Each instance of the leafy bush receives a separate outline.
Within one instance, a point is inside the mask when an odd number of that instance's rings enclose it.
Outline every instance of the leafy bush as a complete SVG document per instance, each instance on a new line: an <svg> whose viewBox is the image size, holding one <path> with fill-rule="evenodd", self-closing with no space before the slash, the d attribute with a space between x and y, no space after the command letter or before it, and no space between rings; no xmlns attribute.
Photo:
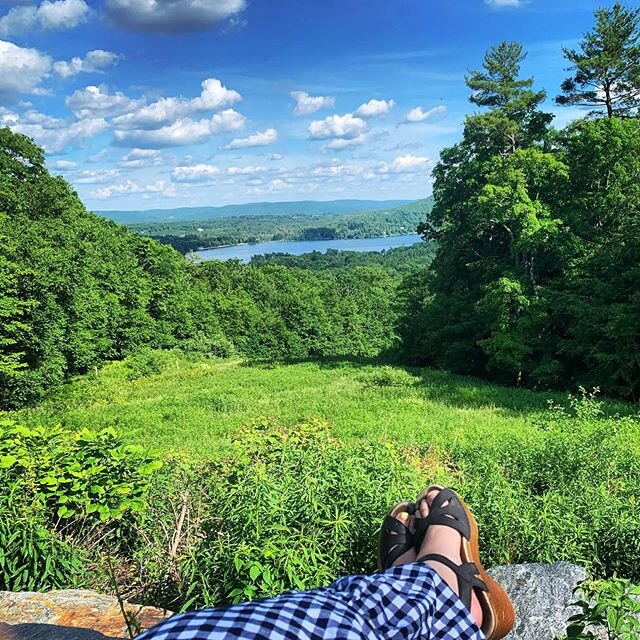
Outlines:
<svg viewBox="0 0 640 640"><path fill-rule="evenodd" d="M209 336L200 331L195 337L182 341L179 348L186 353L200 354L208 358L228 358L235 355L235 348L231 341L221 334L216 336Z"/></svg>
<svg viewBox="0 0 640 640"><path fill-rule="evenodd" d="M376 369L374 373L366 379L367 385L373 387L404 387L414 385L417 379L404 369L388 366L383 366Z"/></svg>
<svg viewBox="0 0 640 640"><path fill-rule="evenodd" d="M640 636L640 586L633 586L629 580L616 578L609 580L588 580L580 584L577 590L584 597L573 604L582 610L570 618L566 633L563 640L596 640L602 637L601 633L605 632L607 640L638 640Z"/></svg>
<svg viewBox="0 0 640 640"><path fill-rule="evenodd" d="M375 571L376 542L381 520L392 504L418 492L427 480L444 476L444 466L436 455L428 458L388 443L351 445L331 437L326 424L316 421L285 427L265 418L240 429L236 435L233 453L219 462L203 465L196 472L181 470L177 489L163 473L156 477L155 495L165 497L151 507L154 513L147 521L154 528L156 549L141 548L138 559L151 584L145 598L172 595L183 607L221 604L274 595L289 589L305 589L327 584L340 575ZM188 525L182 528L178 557L172 560L167 550L175 536L162 535L161 528L176 532L181 510L175 506L188 499ZM157 522L164 519L164 525L159 528Z"/></svg>
<svg viewBox="0 0 640 640"><path fill-rule="evenodd" d="M4 523L0 528L0 582L15 588L39 588L72 586L82 565L82 543L98 528L104 535L112 524L144 508L149 478L162 465L161 461L144 453L142 447L124 444L111 428L96 433L85 429L74 433L66 431L59 426L29 428L10 421L1 421L0 428L0 518Z"/></svg>
<svg viewBox="0 0 640 640"><path fill-rule="evenodd" d="M572 401L568 410L552 406L540 420L538 437L525 442L520 437L506 436L496 445L479 444L454 447L452 454L461 476L461 487L474 511L484 534L481 539L485 554L490 564L568 560L588 567L598 576L622 575L635 580L640 579L640 568L636 560L640 552L640 473L639 422L631 417L606 417L600 404L592 395Z"/></svg>
<svg viewBox="0 0 640 640"><path fill-rule="evenodd" d="M161 373L163 362L161 356L158 352L147 349L141 349L133 355L129 356L126 361L126 365L128 369L127 380L133 380L149 377Z"/></svg>

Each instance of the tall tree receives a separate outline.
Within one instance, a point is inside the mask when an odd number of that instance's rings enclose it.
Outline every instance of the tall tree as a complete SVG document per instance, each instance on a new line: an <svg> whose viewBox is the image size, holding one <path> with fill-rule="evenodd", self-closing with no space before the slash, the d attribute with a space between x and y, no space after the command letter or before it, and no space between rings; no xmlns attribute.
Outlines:
<svg viewBox="0 0 640 640"><path fill-rule="evenodd" d="M640 21L640 10L627 8L618 1L610 9L598 9L595 13L596 23L594 29L586 34L580 44L579 49L563 49L565 57L572 65L568 68L574 73L560 85L563 93L556 98L556 102L561 105L576 105L594 107L592 114L598 113L604 107L608 117L629 115L636 111L640 105L640 32L638 28Z"/></svg>

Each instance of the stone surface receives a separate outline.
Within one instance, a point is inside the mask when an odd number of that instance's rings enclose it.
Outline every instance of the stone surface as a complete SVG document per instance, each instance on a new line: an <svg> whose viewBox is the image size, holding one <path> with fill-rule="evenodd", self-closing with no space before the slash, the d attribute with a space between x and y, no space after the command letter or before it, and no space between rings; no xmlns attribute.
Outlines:
<svg viewBox="0 0 640 640"><path fill-rule="evenodd" d="M572 592L578 583L587 577L584 569L565 562L560 562L551 565L537 564L512 565L500 567L489 570L490 575L503 586L513 601L516 612L516 622L514 628L505 640L551 640L565 633L568 618L578 610L568 605L577 599Z"/></svg>
<svg viewBox="0 0 640 640"><path fill-rule="evenodd" d="M44 593L18 592L0 592L0 622L13 626L0 631L0 640L8 640L47 637L42 635L43 629L17 629L12 625L25 625L31 627L42 625L54 625L71 628L67 635L48 636L68 639L89 640L92 636L83 635L73 629L90 629L107 637L118 638L128 638L127 626L119 604L116 598L87 590L65 590ZM152 607L146 607L125 603L126 610L133 615L142 629L146 629L156 625L172 613ZM29 633L39 631L41 635L23 635L28 631ZM10 636L19 632L24 634L20 636Z"/></svg>

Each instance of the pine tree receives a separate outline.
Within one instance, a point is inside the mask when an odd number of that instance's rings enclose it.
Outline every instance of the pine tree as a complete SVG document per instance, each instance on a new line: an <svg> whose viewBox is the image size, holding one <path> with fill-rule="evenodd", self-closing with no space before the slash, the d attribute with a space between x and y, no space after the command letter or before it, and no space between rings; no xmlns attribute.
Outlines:
<svg viewBox="0 0 640 640"><path fill-rule="evenodd" d="M632 115L640 105L640 32L638 28L640 21L640 10L627 8L617 1L610 9L600 9L595 12L596 23L594 29L585 35L578 50L563 49L565 57L572 65L568 68L574 72L572 76L564 81L561 87L563 93L556 98L556 102L561 105L574 105L594 107L592 114L597 114L604 106L608 117Z"/></svg>

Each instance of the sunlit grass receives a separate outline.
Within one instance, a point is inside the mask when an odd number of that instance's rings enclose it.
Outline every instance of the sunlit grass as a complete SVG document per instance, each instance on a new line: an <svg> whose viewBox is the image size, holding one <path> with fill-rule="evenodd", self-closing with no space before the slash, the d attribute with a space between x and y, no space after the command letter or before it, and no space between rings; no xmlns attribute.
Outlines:
<svg viewBox="0 0 640 640"><path fill-rule="evenodd" d="M397 368L347 362L255 365L238 360L197 359L171 352L162 354L163 365L161 374L128 381L126 362L110 363L96 373L77 378L36 408L20 411L21 419L29 423L61 423L70 427L116 427L132 441L163 451L179 451L193 456L216 457L229 446L231 433L239 426L261 416L268 416L292 424L313 416L324 418L339 437L376 440L387 438L405 445L450 444L455 441L490 441L511 434L525 439L536 437L535 418L551 401L565 402L565 395L499 387L471 378L466 378L426 369L411 369L404 373ZM402 374L399 381L394 377L398 370Z"/></svg>

